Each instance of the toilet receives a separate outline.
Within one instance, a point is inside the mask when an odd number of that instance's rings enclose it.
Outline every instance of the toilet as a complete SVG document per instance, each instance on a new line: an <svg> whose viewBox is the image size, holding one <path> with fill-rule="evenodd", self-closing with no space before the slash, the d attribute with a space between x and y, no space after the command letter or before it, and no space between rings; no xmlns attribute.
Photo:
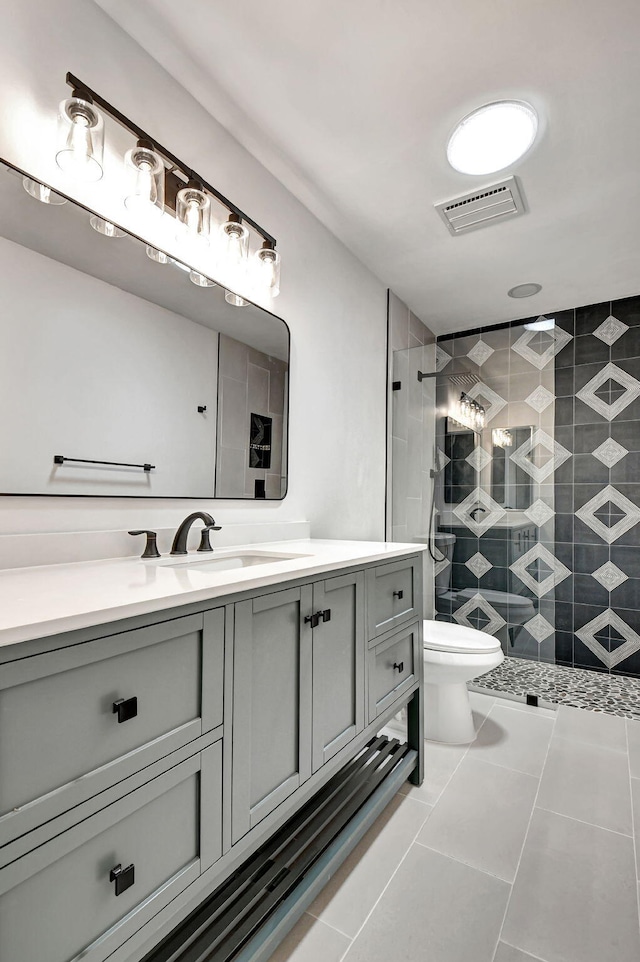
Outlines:
<svg viewBox="0 0 640 962"><path fill-rule="evenodd" d="M505 659L499 639L477 629L462 626L451 622L424 620L424 669L425 701L424 734L429 740L451 744L469 744L476 736L467 686L468 681L497 667Z"/></svg>

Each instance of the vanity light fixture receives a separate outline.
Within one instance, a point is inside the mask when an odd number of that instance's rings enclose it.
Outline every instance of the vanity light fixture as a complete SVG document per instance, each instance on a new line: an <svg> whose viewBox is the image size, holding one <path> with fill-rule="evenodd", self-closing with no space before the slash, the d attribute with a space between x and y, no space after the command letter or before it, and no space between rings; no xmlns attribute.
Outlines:
<svg viewBox="0 0 640 962"><path fill-rule="evenodd" d="M173 262L173 259L169 257L166 253L155 248L150 245L146 245L146 251L147 257L157 263L165 265Z"/></svg>
<svg viewBox="0 0 640 962"><path fill-rule="evenodd" d="M270 241L264 241L262 248L257 251L254 256L256 273L255 282L257 289L275 297L280 293L280 255Z"/></svg>
<svg viewBox="0 0 640 962"><path fill-rule="evenodd" d="M507 448L512 446L513 440L511 432L505 429L498 429L500 428L492 430L492 443L494 447Z"/></svg>
<svg viewBox="0 0 640 962"><path fill-rule="evenodd" d="M126 236L126 232L109 221L94 214L89 219L90 226L97 232L107 237L112 237L116 238Z"/></svg>
<svg viewBox="0 0 640 962"><path fill-rule="evenodd" d="M196 271L190 271L189 278L193 284L202 288L210 288L216 286L215 282L206 276Z"/></svg>
<svg viewBox="0 0 640 962"><path fill-rule="evenodd" d="M178 241L185 237L191 240L209 242L210 231L211 201L204 191L203 186L199 181L192 179L186 186L178 191L176 198L176 214L177 222L182 225L177 235Z"/></svg>
<svg viewBox="0 0 640 962"><path fill-rule="evenodd" d="M462 391L459 399L450 415L456 421L463 426L480 433L485 426L486 416L485 408Z"/></svg>
<svg viewBox="0 0 640 962"><path fill-rule="evenodd" d="M449 140L447 147L447 157L451 166L459 172L474 175L483 175L496 172L508 167L525 155L534 142L538 128L538 117L533 107L526 102L505 100L486 104L468 114L458 123Z"/></svg>
<svg viewBox="0 0 640 962"><path fill-rule="evenodd" d="M165 169L163 159L153 148L152 143L142 140L138 140L137 145L126 153L124 162L130 182L130 192L125 199L124 203L128 209L137 211L144 216L160 216L164 213L165 190Z"/></svg>
<svg viewBox="0 0 640 962"><path fill-rule="evenodd" d="M276 240L220 192L97 93L68 72L66 82L72 89L72 96L59 106L57 158L60 168L82 180L97 180L102 177L105 134L104 116L114 120L135 138L135 144L123 156L128 182L124 203L128 209L156 217L165 214L175 217L178 241L210 242L214 212L212 201L222 208L218 221L220 238L218 264L221 274L233 286L243 287L248 282L258 296L278 296L280 285L280 255L275 250ZM207 277L149 245L145 249L149 258L161 264L173 263L190 274L192 281L199 286L215 286ZM91 227L108 236L123 236L124 232L107 221L94 215ZM256 252L250 277L247 271L251 238L257 234L262 245ZM226 299L237 307L250 302L228 291Z"/></svg>
<svg viewBox="0 0 640 962"><path fill-rule="evenodd" d="M247 306L249 302L233 292L226 290L225 293L225 301L231 305L237 307L242 307Z"/></svg>
<svg viewBox="0 0 640 962"><path fill-rule="evenodd" d="M55 205L59 206L64 204L68 201L63 197L56 193L49 187L31 178L25 176L23 179L23 187L28 194L40 202L54 206Z"/></svg>
<svg viewBox="0 0 640 962"><path fill-rule="evenodd" d="M60 103L58 115L58 147L56 153L56 161L61 170L81 181L97 181L103 176L104 130L104 120L94 105L92 96L79 87L74 87L72 97Z"/></svg>

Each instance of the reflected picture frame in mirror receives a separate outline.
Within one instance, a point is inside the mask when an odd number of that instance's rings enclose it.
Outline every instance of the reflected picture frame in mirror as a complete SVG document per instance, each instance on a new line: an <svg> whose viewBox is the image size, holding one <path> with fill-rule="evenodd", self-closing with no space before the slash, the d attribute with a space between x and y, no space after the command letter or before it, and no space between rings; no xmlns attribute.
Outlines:
<svg viewBox="0 0 640 962"><path fill-rule="evenodd" d="M225 289L189 264L188 250L180 263L152 237L133 233L7 162L0 159L0 276L4 276L5 308L0 326L0 449L0 494L12 496L82 497L135 497L168 499L283 500L288 488L290 329L283 319L243 297L246 306L237 308L225 300Z"/></svg>

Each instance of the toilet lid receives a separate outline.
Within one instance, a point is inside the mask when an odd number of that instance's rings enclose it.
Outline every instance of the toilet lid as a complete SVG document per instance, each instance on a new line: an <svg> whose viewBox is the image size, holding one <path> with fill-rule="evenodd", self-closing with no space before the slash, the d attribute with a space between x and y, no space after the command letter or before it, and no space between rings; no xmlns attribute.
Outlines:
<svg viewBox="0 0 640 962"><path fill-rule="evenodd" d="M482 589L480 593L491 605L507 605L510 607L523 607L527 608L532 606L532 600L521 595L489 589ZM470 599L480 592L476 589L472 589L468 588L456 592L457 596Z"/></svg>
<svg viewBox="0 0 640 962"><path fill-rule="evenodd" d="M424 648L454 653L483 654L499 651L501 647L500 642L494 637L479 630L448 622L424 620Z"/></svg>

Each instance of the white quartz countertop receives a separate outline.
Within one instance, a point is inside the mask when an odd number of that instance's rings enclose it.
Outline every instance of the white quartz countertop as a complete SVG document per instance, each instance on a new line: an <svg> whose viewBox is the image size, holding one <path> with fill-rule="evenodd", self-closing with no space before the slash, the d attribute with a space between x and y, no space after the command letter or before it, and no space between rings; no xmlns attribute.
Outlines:
<svg viewBox="0 0 640 962"><path fill-rule="evenodd" d="M220 559L240 553L285 553L299 557L230 570L206 571L191 565L169 566L186 559L164 557L156 561L132 558L8 569L0 572L0 647L25 641L224 596L240 591L272 586L304 577L374 562L382 562L424 550L426 545L310 539L246 545L215 551L204 559ZM203 561L203 556L192 554L194 560Z"/></svg>

